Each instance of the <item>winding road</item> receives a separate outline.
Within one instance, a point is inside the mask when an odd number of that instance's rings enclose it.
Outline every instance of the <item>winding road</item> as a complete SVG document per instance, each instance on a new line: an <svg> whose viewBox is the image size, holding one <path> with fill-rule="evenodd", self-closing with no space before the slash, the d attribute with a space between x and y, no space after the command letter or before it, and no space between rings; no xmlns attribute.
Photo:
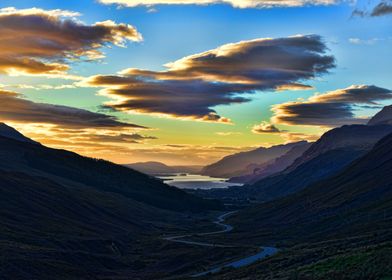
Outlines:
<svg viewBox="0 0 392 280"><path fill-rule="evenodd" d="M231 215L238 211L232 211L223 214L217 217L217 219L213 223L223 228L222 230L209 232L199 233L195 233L183 235L179 235L173 236L163 237L163 240L180 243L199 246L210 247L224 248L228 248L239 247L237 246L211 243L203 242L199 242L190 240L186 240L186 238L189 238L195 235L202 236L214 235L219 234L223 234L231 231L235 228L233 226L224 223L226 218ZM224 264L203 272L191 275L191 277L199 277L220 272L223 268L238 268L246 266L270 256L275 255L278 251L278 249L274 247L266 247L262 246L264 247L259 247L260 251L258 253Z"/></svg>

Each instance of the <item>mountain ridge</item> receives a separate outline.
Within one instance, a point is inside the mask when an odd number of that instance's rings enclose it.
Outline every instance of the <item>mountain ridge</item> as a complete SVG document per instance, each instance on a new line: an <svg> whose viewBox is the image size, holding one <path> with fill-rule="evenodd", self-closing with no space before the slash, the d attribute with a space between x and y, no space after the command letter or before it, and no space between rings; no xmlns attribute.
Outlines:
<svg viewBox="0 0 392 280"><path fill-rule="evenodd" d="M251 174L235 177L230 178L229 182L238 183L242 183L251 184L256 182L262 179L282 171L288 167L299 157L310 147L311 143L307 142L300 143L299 141L298 145L293 147L287 152L281 156L261 165L255 165L253 168L253 173Z"/></svg>
<svg viewBox="0 0 392 280"><path fill-rule="evenodd" d="M39 145L41 144L37 142L27 137L26 137L18 131L12 127L7 125L7 124L0 122L0 136L23 142L26 142L34 144L39 144Z"/></svg>
<svg viewBox="0 0 392 280"><path fill-rule="evenodd" d="M386 106L379 112L369 120L368 125L386 125L384 124L392 125L392 105L388 105L390 106Z"/></svg>
<svg viewBox="0 0 392 280"><path fill-rule="evenodd" d="M262 147L249 151L230 155L225 157L218 161L203 168L202 172L201 170L202 175L207 175L212 177L225 178L229 178L244 175L247 173L246 168L251 164L263 164L269 161L281 156L290 150L291 148L304 142L305 141L300 141L292 143L277 145L267 148Z"/></svg>

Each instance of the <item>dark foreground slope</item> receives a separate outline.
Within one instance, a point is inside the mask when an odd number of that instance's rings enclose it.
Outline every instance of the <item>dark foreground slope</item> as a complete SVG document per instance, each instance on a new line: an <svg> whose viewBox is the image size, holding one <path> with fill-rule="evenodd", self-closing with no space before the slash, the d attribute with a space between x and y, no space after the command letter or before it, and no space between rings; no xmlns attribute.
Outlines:
<svg viewBox="0 0 392 280"><path fill-rule="evenodd" d="M210 278L215 279L313 279L391 279L392 275L392 134L383 139L367 154L354 162L339 174L330 179L319 182L296 194L257 206L240 212L228 220L235 226L231 242L239 241L263 245L274 245L280 248L281 252L270 258L243 269L227 271Z"/></svg>
<svg viewBox="0 0 392 280"><path fill-rule="evenodd" d="M112 193L103 193L90 188L70 189L45 178L35 177L21 173L0 171L0 214L1 218L0 233L0 279L50 279L51 272L55 274L57 279L94 278L94 275L103 274L115 275L131 271L133 266L132 261L138 258L130 245L144 233L152 234L157 232L158 218L166 215L168 222L160 225L167 225L174 221L174 215L158 209L152 208Z"/></svg>
<svg viewBox="0 0 392 280"><path fill-rule="evenodd" d="M203 200L166 185L160 181L136 171L104 161L87 158L67 151L51 149L33 142L0 136L0 279L108 279L123 278L158 279L157 274L162 275L183 266L185 262L175 262L177 254L183 254L183 248L166 247L160 236L172 231L180 232L197 226L198 219L193 213L221 207L216 202ZM170 261L170 257L174 258L172 265L162 267L162 261Z"/></svg>
<svg viewBox="0 0 392 280"><path fill-rule="evenodd" d="M378 143L370 152L353 163L339 174L331 178L314 184L302 191L290 196L254 207L243 211L231 220L236 224L238 232L246 233L250 236L259 236L265 234L266 238L271 242L282 240L323 240L327 238L337 238L372 233L376 231L388 230L392 229L392 135L389 135ZM275 232L270 236L268 232Z"/></svg>

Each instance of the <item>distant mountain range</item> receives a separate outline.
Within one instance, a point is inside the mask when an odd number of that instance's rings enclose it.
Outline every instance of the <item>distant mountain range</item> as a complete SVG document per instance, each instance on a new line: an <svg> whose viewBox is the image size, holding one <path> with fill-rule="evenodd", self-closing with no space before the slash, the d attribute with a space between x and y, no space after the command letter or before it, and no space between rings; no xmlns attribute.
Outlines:
<svg viewBox="0 0 392 280"><path fill-rule="evenodd" d="M151 162L141 162L130 164L126 164L125 166L138 171L144 173L151 175L169 174L180 173L189 173L196 174L200 173L200 172L203 167L201 166L169 166L163 163L159 162L149 161Z"/></svg>
<svg viewBox="0 0 392 280"><path fill-rule="evenodd" d="M201 174L203 175L207 175L212 177L227 178L246 175L253 174L254 169L261 165L269 164L272 161L284 155L294 147L298 145L303 145L304 143L302 140L301 142L291 143L283 145L278 145L267 148L261 147L257 149L246 152L243 152L227 156L215 163L207 166L202 169Z"/></svg>
<svg viewBox="0 0 392 280"><path fill-rule="evenodd" d="M90 279L94 275L122 275L133 275L128 271L142 254L136 251L144 248L136 240L159 234L171 228L184 227L190 222L190 213L222 208L219 202L199 198L164 184L159 180L131 169L102 160L91 159L68 151L48 148L29 139L4 124L0 124L0 240L1 246L0 275L13 275L12 279L49 279L42 276L52 273L59 279Z"/></svg>
<svg viewBox="0 0 392 280"><path fill-rule="evenodd" d="M313 144L305 141L301 141L292 146L286 153L263 164L254 164L248 165L247 170L248 174L236 177L232 177L228 182L241 183L245 183L249 184L254 183L264 178L282 171L286 169L289 166L307 150L307 149Z"/></svg>
<svg viewBox="0 0 392 280"><path fill-rule="evenodd" d="M320 139L311 145L299 156L295 159L291 158L292 164L280 172L272 173L268 176L262 176L261 180L254 179L258 176L245 176L249 184L242 187L231 187L227 189L199 191L195 192L201 195L212 198L248 199L260 201L268 201L297 192L305 188L311 184L334 175L338 172L373 148L374 144L382 138L392 132L392 125L387 125L388 114L392 118L390 111L390 107L387 107L370 120L368 125L348 125L333 129L324 134ZM380 120L380 115L384 116ZM237 178L230 179L235 181ZM245 177L239 177L241 180Z"/></svg>

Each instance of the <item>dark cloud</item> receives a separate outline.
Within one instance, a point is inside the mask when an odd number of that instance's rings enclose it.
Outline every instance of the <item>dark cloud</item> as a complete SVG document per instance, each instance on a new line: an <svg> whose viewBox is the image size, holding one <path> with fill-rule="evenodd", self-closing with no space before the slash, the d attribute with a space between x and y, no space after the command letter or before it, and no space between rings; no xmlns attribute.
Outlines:
<svg viewBox="0 0 392 280"><path fill-rule="evenodd" d="M179 118L192 118L204 121L219 122L229 122L228 119L220 117L211 107L223 104L242 103L250 100L246 98L236 96L236 93L244 90L247 86L217 83L210 83L198 80L162 81L157 80L153 82L135 81L131 77L130 84L121 87L107 88L103 94L113 97L126 98L120 102L111 102L104 106L110 108L120 111L130 111L157 114L163 114ZM95 76L93 82L99 84L101 76ZM103 77L105 81L108 77Z"/></svg>
<svg viewBox="0 0 392 280"><path fill-rule="evenodd" d="M215 106L246 102L251 99L240 95L260 91L290 89L309 89L309 86L302 84L304 80L312 79L327 72L335 66L333 57L325 54L327 49L321 38L315 35L308 35L274 39L259 39L224 45L219 48L186 57L166 65L167 70L159 72L137 69L126 69L119 75L104 76L100 75L91 77L82 83L88 86L105 87L100 93L115 100L105 105L120 111L145 113L169 116L179 118L189 118L203 121L220 122L229 122L229 120L218 115L214 109Z"/></svg>
<svg viewBox="0 0 392 280"><path fill-rule="evenodd" d="M119 143L141 143L142 141L149 140L154 140L158 138L150 136L145 136L138 134L135 133L131 134L121 133L117 135L92 135L88 137L88 141L98 142Z"/></svg>
<svg viewBox="0 0 392 280"><path fill-rule="evenodd" d="M104 46L110 44L121 46L128 40L137 41L142 40L141 36L133 26L125 24L118 24L112 21L98 22L92 25L86 25L74 18L80 15L74 12L59 10L44 10L35 8L29 9L18 10L14 8L4 8L0 10L0 73L7 74L27 74L34 75L38 74L51 75L65 75L69 68L68 64L73 61L83 58L90 59L95 59L103 57L103 53L99 50Z"/></svg>
<svg viewBox="0 0 392 280"><path fill-rule="evenodd" d="M306 101L292 102L288 102L273 106L274 115L271 122L278 124L299 125L305 125L328 126L333 127L348 124L362 124L367 122L367 118L360 118L355 115L356 106L371 106L378 107L377 101L387 100L392 98L392 91L390 90L374 86L359 85L322 94L313 96Z"/></svg>
<svg viewBox="0 0 392 280"><path fill-rule="evenodd" d="M140 143L146 140L154 140L158 138L150 136L145 136L135 133L129 134L125 133L121 133L119 134L100 134L84 135L73 137L74 142L75 141L84 141L96 143L102 143L100 142L109 143ZM72 135L71 138L72 140Z"/></svg>
<svg viewBox="0 0 392 280"><path fill-rule="evenodd" d="M382 1L377 5L375 6L370 15L374 17L382 16L392 14L392 1Z"/></svg>
<svg viewBox="0 0 392 280"><path fill-rule="evenodd" d="M286 132L284 132L279 135L285 140L285 143L289 143L301 141L306 141L310 142L317 141L320 137L322 135L317 135L304 133Z"/></svg>
<svg viewBox="0 0 392 280"><path fill-rule="evenodd" d="M355 17L355 16L362 17L377 17L384 16L392 14L392 1L390 0L384 0L380 2L377 5L370 9L356 9L352 12L352 16Z"/></svg>
<svg viewBox="0 0 392 280"><path fill-rule="evenodd" d="M4 91L0 90L0 120L21 123L34 123L51 124L63 128L80 129L84 128L91 129L110 129L133 128L143 128L142 126L121 122L111 116L71 107L41 103L37 103L23 99L16 93L8 91Z"/></svg>

